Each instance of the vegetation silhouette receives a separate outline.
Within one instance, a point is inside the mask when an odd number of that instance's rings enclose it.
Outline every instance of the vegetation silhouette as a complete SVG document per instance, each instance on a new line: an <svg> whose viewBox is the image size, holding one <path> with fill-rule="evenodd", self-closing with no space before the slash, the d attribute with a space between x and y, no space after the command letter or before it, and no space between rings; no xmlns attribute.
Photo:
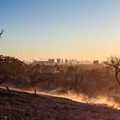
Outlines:
<svg viewBox="0 0 120 120"><path fill-rule="evenodd" d="M114 71L113 69L109 69L109 65L99 64L101 65L89 65L85 64L71 65L66 64L60 65L44 65L46 64L41 65L32 63L31 64L27 64L22 61L18 59L13 57L0 55L0 84L1 86L5 86L7 88L9 95L11 92L10 88L12 87L27 90L33 90L35 97L39 91L50 92L54 94L66 94L70 92L77 95L82 94L86 95L90 98L96 98L99 96L106 96L111 97L117 101L119 99L120 91L119 87L117 86L117 82L115 76L113 75ZM119 71L117 67L115 67L116 69L115 71L118 79L118 75Z"/></svg>

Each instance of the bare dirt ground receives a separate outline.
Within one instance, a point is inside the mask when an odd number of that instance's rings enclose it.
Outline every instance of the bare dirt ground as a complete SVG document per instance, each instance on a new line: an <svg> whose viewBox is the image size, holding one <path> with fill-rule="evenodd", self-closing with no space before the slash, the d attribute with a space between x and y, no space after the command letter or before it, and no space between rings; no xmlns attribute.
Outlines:
<svg viewBox="0 0 120 120"><path fill-rule="evenodd" d="M0 88L0 120L120 120L120 110L116 110L108 107L96 105L92 105L76 102L65 98L61 98L43 95L37 95L36 97L32 94L28 93L15 91L11 91L11 93L10 95L6 89L4 89Z"/></svg>

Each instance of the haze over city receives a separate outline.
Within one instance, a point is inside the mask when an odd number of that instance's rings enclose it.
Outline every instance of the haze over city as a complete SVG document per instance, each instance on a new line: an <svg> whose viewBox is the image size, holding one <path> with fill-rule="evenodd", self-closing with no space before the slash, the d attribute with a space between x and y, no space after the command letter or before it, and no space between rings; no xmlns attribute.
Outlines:
<svg viewBox="0 0 120 120"><path fill-rule="evenodd" d="M28 60L30 61L34 59L39 60L39 59L54 58L70 59L85 60L92 60L96 59L101 60L105 60L112 55L120 56L120 46L119 48L120 40L120 33L119 35L120 27L120 0L84 0L86 1L80 0L44 0L46 1L40 0L14 0L10 1L5 0L5 1L1 0L0 7L0 30L4 29L4 33L0 39L0 50L1 54L6 55L13 56L18 58L22 60Z"/></svg>

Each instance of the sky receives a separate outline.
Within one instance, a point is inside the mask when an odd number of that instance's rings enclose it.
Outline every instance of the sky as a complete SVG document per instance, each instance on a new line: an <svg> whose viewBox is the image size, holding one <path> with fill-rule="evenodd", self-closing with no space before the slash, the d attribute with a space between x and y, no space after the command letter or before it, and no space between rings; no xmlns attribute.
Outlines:
<svg viewBox="0 0 120 120"><path fill-rule="evenodd" d="M120 56L120 0L0 0L0 31L5 30L0 39L0 54L9 56L13 56L22 60L28 60L30 61L35 59L37 60L41 60L49 58L55 58L85 60L105 60L111 56Z"/></svg>

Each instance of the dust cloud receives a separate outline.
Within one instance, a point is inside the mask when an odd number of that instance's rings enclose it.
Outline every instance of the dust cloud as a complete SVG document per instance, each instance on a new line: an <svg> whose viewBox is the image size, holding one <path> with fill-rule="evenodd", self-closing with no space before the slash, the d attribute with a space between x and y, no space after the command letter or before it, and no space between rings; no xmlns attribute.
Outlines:
<svg viewBox="0 0 120 120"><path fill-rule="evenodd" d="M99 95L101 96L98 95L97 97L91 96L93 97L90 97L81 93L79 94L74 93L76 92L68 91L67 93L61 94L58 93L59 89L51 91L50 92L38 91L37 94L42 95L52 96L57 97L71 99L69 100L80 102L94 105L105 106L110 107L114 109L120 109L120 105L119 101L117 102L113 96L111 97L107 96L103 96ZM28 90L23 90L16 88L11 87L8 89L17 91L22 92L33 93L34 95L34 91L32 89ZM6 89L6 86L0 86L0 88L5 89Z"/></svg>
<svg viewBox="0 0 120 120"><path fill-rule="evenodd" d="M89 104L93 104L103 106L111 107L115 109L120 109L120 103L116 102L114 99L114 97L105 96L89 97L83 94L79 94L73 93L70 91L69 91L65 94L53 94L56 93L55 90L50 93L39 92L39 94L45 94L54 96L59 97L65 98L75 101Z"/></svg>

